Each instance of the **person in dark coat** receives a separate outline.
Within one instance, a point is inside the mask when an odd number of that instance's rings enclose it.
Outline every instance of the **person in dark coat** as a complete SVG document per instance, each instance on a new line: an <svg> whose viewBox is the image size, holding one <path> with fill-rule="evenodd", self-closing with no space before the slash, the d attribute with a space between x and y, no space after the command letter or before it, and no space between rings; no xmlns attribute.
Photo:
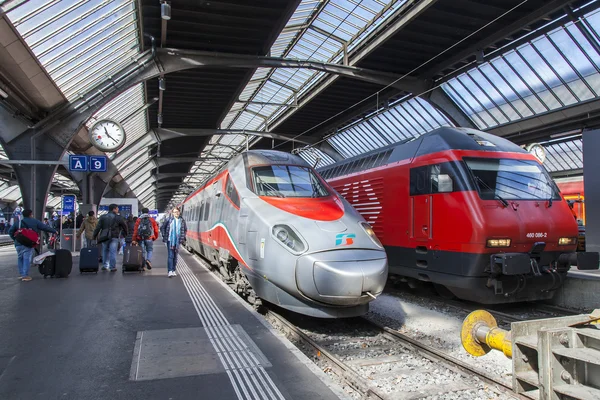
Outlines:
<svg viewBox="0 0 600 400"><path fill-rule="evenodd" d="M135 218L131 215L129 215L127 219L127 228L128 226L127 234L125 238L125 241L127 245L131 245L135 226Z"/></svg>
<svg viewBox="0 0 600 400"><path fill-rule="evenodd" d="M78 211L76 219L75 228L78 229L80 228L84 220L84 216L79 212Z"/></svg>
<svg viewBox="0 0 600 400"><path fill-rule="evenodd" d="M116 271L116 261L119 242L119 237L122 230L126 235L128 229L125 219L118 214L118 206L115 204L110 204L108 213L100 217L97 225L93 233L93 238L97 239L98 243L102 243L102 256L104 264L102 270L110 269L111 272ZM106 232L107 233L106 237L102 234Z"/></svg>
<svg viewBox="0 0 600 400"><path fill-rule="evenodd" d="M18 265L19 273L21 277L21 281L26 282L33 280L29 275L29 272L35 248L36 247L28 247L18 242L15 237L15 234L18 229L30 229L35 231L39 235L41 231L53 233L58 233L53 228L32 217L32 210L28 209L23 210L21 220L11 226L9 233L10 238L14 240L16 249L18 254Z"/></svg>

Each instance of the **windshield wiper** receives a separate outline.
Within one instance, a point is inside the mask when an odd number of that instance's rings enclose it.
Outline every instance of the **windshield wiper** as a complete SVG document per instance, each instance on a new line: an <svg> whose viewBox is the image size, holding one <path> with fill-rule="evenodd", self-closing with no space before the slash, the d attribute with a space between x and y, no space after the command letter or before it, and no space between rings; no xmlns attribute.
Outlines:
<svg viewBox="0 0 600 400"><path fill-rule="evenodd" d="M276 189L271 185L270 184L263 181L261 177L257 175L257 180L260 181L260 185L261 184L267 187L267 188L275 193L276 193L277 197L284 198L286 197L283 193Z"/></svg>
<svg viewBox="0 0 600 400"><path fill-rule="evenodd" d="M506 207L510 206L509 205L509 204L504 198L494 192L496 191L491 187L477 175L474 175L476 180L482 185L494 193L494 197L501 201L502 204Z"/></svg>
<svg viewBox="0 0 600 400"><path fill-rule="evenodd" d="M552 207L553 204L554 188L550 183L546 182L545 182L550 188L550 196L548 200L548 207Z"/></svg>

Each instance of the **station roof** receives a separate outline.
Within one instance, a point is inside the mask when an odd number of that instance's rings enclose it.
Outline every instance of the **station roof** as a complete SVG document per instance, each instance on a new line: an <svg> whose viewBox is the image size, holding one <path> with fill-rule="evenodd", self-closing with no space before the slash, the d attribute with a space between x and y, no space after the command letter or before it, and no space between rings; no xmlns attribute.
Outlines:
<svg viewBox="0 0 600 400"><path fill-rule="evenodd" d="M431 0L245 0L180 1L171 3L171 20L161 19L161 2L152 0L130 0L58 2L12 0L1 3L6 16L50 79L48 84L58 90L66 101L75 101L101 80L116 74L153 45L160 47L249 56L270 56L373 70L394 79L387 85L318 70L283 66L235 68L208 66L171 73L133 86L97 112L87 125L108 116L122 122L128 135L125 149L109 156L140 201L149 207L163 209L178 202L222 166L227 159L251 146L293 151L318 167L334 162L334 157L349 157L445 125L456 125L456 114L473 127L504 136L520 144L544 141L548 152L546 167L554 173L581 169L581 145L577 132L557 142L551 137L600 125L598 113L582 122L578 108L594 111L600 106L600 14L597 1L541 0L459 0L451 2ZM214 129L216 134L187 136L162 141L160 129L182 130ZM298 140L267 139L238 132L242 130L296 136ZM434 96L448 99L443 110L432 104ZM158 78L163 80L166 90L159 90ZM50 114L53 107L38 105ZM312 144L299 143L303 137Z"/></svg>

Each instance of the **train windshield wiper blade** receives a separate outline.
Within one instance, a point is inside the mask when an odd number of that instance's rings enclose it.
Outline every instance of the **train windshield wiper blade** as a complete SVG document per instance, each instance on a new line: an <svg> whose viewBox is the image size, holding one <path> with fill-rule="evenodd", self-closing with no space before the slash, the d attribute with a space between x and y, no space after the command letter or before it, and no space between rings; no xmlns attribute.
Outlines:
<svg viewBox="0 0 600 400"><path fill-rule="evenodd" d="M285 198L286 197L283 193L276 189L271 185L263 180L260 176L257 175L257 178L260 183L265 186L270 190L276 193L277 197Z"/></svg>
<svg viewBox="0 0 600 400"><path fill-rule="evenodd" d="M506 207L510 206L509 205L509 203L502 197L496 193L495 194L495 189L494 189L491 187L477 175L474 175L477 181L486 188L494 193L494 197L501 201L502 204Z"/></svg>

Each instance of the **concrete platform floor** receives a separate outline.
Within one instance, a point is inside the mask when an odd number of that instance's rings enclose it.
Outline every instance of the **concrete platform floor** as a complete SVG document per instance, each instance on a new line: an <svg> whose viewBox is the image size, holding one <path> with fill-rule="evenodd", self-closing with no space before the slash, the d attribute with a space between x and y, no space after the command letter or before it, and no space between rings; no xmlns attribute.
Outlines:
<svg viewBox="0 0 600 400"><path fill-rule="evenodd" d="M80 275L76 257L72 275L66 279L43 279L36 270L32 270L33 281L24 284L17 279L16 254L13 246L0 248L0 399L325 399L339 398L322 382L323 374L288 342L268 328L263 321L200 265L196 259L183 250L178 267L179 277L168 279L165 265L166 248L156 243L153 270L142 273L103 272Z"/></svg>

